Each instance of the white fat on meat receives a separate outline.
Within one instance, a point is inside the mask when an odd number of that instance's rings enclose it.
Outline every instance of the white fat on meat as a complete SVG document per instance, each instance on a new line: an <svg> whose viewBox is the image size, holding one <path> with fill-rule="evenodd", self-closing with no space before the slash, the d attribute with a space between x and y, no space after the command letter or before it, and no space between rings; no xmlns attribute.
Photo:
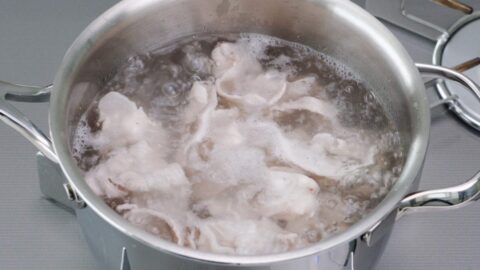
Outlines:
<svg viewBox="0 0 480 270"><path fill-rule="evenodd" d="M164 142L165 133L160 123L152 121L145 113L143 109L138 107L125 96L116 92L110 92L101 99L98 105L101 127L101 131L93 139L92 144L102 151L107 151L114 150L131 145L140 141L153 142Z"/></svg>
<svg viewBox="0 0 480 270"><path fill-rule="evenodd" d="M221 43L212 51L212 57L215 62L215 68L216 86L218 95L228 100L237 104L245 109L250 109L275 104L284 94L287 87L286 74L275 70L269 70L265 71L254 55L252 55L246 47L240 43Z"/></svg>
<svg viewBox="0 0 480 270"><path fill-rule="evenodd" d="M270 217L274 217L285 220L291 220L304 215L309 216L313 216L318 206L317 196L320 189L317 183L312 179L302 174L278 170L273 168L268 172L270 173L265 182L265 187L255 196L253 205L256 211L264 216Z"/></svg>
<svg viewBox="0 0 480 270"><path fill-rule="evenodd" d="M274 253L285 252L295 247L298 240L298 235L294 233L290 233L281 229L274 223L267 219L257 219L253 220L245 219L222 219L220 218L214 221L209 220L202 223L198 228L201 232L197 243L197 247L204 250L214 250L219 253L245 255Z"/></svg>
<svg viewBox="0 0 480 270"><path fill-rule="evenodd" d="M92 142L105 158L98 166L87 172L86 179L89 184L97 194L111 198L127 195L132 192L141 192L156 191L169 192L173 189L182 190L182 193L188 194L190 184L184 173L183 169L178 163L169 163L165 162L166 135L160 123L154 122L146 115L144 111L123 95L115 92L110 92L101 99L98 107L102 129L92 138Z"/></svg>

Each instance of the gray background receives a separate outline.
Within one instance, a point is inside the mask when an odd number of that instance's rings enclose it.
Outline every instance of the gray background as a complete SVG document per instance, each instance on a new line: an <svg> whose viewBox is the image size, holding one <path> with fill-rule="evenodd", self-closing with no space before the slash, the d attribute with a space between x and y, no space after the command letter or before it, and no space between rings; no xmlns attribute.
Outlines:
<svg viewBox="0 0 480 270"><path fill-rule="evenodd" d="M35 149L24 139L7 126L0 124L0 270L21 269L51 270L96 269L96 265L82 237L74 216L42 198L37 181L34 155ZM24 0L18 1L0 0L0 80L31 84L46 84L52 81L57 67L64 53L73 40L90 21L116 2L115 0ZM480 269L480 203L460 210L447 212L423 214L407 217L398 222L388 247L377 268L381 270L449 269L466 270ZM433 113L431 142L421 185L422 189L444 187L461 182L480 169L480 134L468 129L442 108L436 108ZM396 34L416 61L429 62L433 46L431 42L388 25L390 29ZM48 104L18 104L19 108L43 129L47 129L47 114Z"/></svg>

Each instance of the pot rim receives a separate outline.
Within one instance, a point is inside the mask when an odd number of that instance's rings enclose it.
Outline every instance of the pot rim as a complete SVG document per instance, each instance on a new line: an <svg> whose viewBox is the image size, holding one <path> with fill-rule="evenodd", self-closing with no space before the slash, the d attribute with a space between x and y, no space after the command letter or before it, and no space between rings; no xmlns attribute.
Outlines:
<svg viewBox="0 0 480 270"><path fill-rule="evenodd" d="M422 167L427 148L430 124L430 113L424 86L411 58L396 38L379 21L362 9L349 1L327 0L308 0L311 2L324 5L331 5L345 16L368 29L370 35L380 42L384 42L390 56L394 58L399 67L399 71L410 80L409 84L421 97L415 108L415 118L418 123L417 133L412 134L412 140L404 168L398 180L381 203L366 216L345 231L307 247L277 254L250 256L229 255L204 252L183 247L154 236L143 230L131 224L106 205L87 185L81 172L72 156L68 144L67 124L65 108L67 101L68 91L61 91L70 87L75 70L82 65L82 60L89 50L94 46L95 40L104 34L114 25L124 22L122 19L140 14L152 4L160 2L167 4L177 0L125 0L118 3L94 20L77 38L65 54L55 78L49 113L50 132L55 152L58 156L59 164L67 179L80 196L93 211L107 222L125 235L157 250L176 256L207 263L248 266L269 264L292 260L312 255L350 241L357 238L370 229L394 210L402 199L410 190Z"/></svg>

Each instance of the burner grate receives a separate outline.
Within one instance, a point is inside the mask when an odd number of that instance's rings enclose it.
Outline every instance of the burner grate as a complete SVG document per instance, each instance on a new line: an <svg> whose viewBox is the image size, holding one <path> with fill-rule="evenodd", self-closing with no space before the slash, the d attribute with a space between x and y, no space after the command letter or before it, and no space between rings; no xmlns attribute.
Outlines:
<svg viewBox="0 0 480 270"><path fill-rule="evenodd" d="M445 0L415 1L416 9L429 2L437 4L436 8L428 9L423 17L412 11L412 5L408 6L412 1L404 0L388 1L368 0L365 7L376 16L391 22L418 34L436 41L436 45L433 54L433 64L449 67L465 74L478 84L480 80L480 45L480 37L478 33L480 29L480 11L475 12L475 6L456 0ZM426 86L435 86L441 100L432 106L444 104L464 122L476 130L480 130L480 95L454 82L441 80L428 81ZM447 16L443 17L445 10L455 11L457 18ZM457 14L463 14L459 20ZM442 22L437 22L439 16ZM477 1L476 5L480 5Z"/></svg>

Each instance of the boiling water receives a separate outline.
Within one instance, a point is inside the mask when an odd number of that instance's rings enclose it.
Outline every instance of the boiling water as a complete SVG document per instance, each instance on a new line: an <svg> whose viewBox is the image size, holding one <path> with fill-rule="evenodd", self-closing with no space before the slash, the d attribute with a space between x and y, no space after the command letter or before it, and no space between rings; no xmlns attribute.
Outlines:
<svg viewBox="0 0 480 270"><path fill-rule="evenodd" d="M398 134L374 96L354 73L333 59L302 45L254 34L184 38L173 46L130 58L104 88L96 101L79 122L73 142L73 152L89 186L115 210L129 221L162 238L190 248L219 253L253 255L282 252L310 245L346 229L361 218L380 202L399 175L403 161Z"/></svg>

